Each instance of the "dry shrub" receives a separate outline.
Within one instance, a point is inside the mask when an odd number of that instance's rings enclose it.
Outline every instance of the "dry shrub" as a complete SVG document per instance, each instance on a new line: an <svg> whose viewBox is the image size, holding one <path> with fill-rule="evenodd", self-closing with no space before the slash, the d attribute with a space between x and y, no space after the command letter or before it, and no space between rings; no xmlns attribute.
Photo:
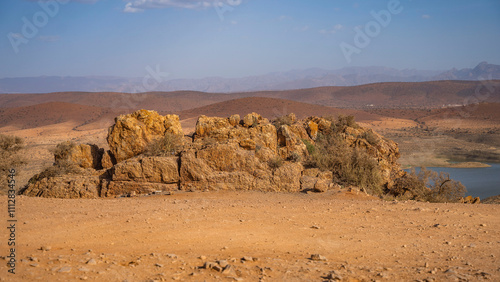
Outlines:
<svg viewBox="0 0 500 282"><path fill-rule="evenodd" d="M66 160L60 160L52 166L46 168L41 172L32 177L28 182L30 184L38 181L44 178L56 177L59 176L69 174L77 174L82 173L83 169L77 165Z"/></svg>
<svg viewBox="0 0 500 282"><path fill-rule="evenodd" d="M0 134L0 195L6 194L8 189L8 185L7 178L9 170L13 168L17 169L26 164L25 159L20 155L20 151L24 148L24 143L22 138L16 136L12 136Z"/></svg>
<svg viewBox="0 0 500 282"><path fill-rule="evenodd" d="M297 152L293 152L288 156L287 160L293 162L299 162L301 161L301 157Z"/></svg>
<svg viewBox="0 0 500 282"><path fill-rule="evenodd" d="M174 134L167 132L164 136L148 144L144 152L144 155L149 156L159 156L163 157L176 155L182 147L182 136Z"/></svg>
<svg viewBox="0 0 500 282"><path fill-rule="evenodd" d="M338 183L346 185L354 185L367 190L370 194L379 195L383 194L382 179L378 162L365 151L360 149L349 147L347 143L341 134L347 126L352 125L353 119L346 117L339 117L338 122L332 122L332 128L319 133L315 145L306 145L310 154L305 164L310 167L316 167L322 170L327 170L332 171L335 179Z"/></svg>
<svg viewBox="0 0 500 282"><path fill-rule="evenodd" d="M268 164L271 169L276 169L280 168L283 164L284 162L282 158L278 156L277 156L273 158L271 158L268 162Z"/></svg>
<svg viewBox="0 0 500 282"><path fill-rule="evenodd" d="M421 201L438 202L458 202L460 198L464 196L466 192L465 186L461 184L461 182L450 179L449 174L442 172L439 173L422 167L418 173L413 169L403 177L396 179L395 183L390 192L395 196L401 199L409 199Z"/></svg>
<svg viewBox="0 0 500 282"><path fill-rule="evenodd" d="M337 132L344 131L348 127L356 128L356 129L360 127L355 121L355 117L351 115L347 116L341 115L339 115L337 119L331 118L326 118L331 121L332 121L332 130L336 131Z"/></svg>
<svg viewBox="0 0 500 282"><path fill-rule="evenodd" d="M68 156L70 151L77 146L75 142L71 141L68 141L57 144L55 148L51 149L50 152L53 153L54 157L56 163L63 162L67 159Z"/></svg>
<svg viewBox="0 0 500 282"><path fill-rule="evenodd" d="M378 139L375 134L374 134L372 130L368 130L363 134L362 138L364 138L370 145L374 146L378 143Z"/></svg>
<svg viewBox="0 0 500 282"><path fill-rule="evenodd" d="M293 120L291 116L290 115L286 115L284 116L278 117L273 120L272 119L272 124L278 129L283 125L287 125L289 126L293 124Z"/></svg>

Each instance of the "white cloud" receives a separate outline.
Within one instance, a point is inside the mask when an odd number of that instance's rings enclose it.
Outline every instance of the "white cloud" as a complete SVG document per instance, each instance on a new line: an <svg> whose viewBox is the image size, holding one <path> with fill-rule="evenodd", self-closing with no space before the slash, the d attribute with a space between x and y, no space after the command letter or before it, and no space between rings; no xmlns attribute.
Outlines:
<svg viewBox="0 0 500 282"><path fill-rule="evenodd" d="M241 4L242 0L135 0L133 1L128 1L123 11L125 12L134 13L143 11L147 9L157 9L175 7L175 8L196 9L201 9L213 7L222 7L226 5L232 7L237 6Z"/></svg>
<svg viewBox="0 0 500 282"><path fill-rule="evenodd" d="M229 22L233 25L237 25L238 22L233 20L234 21Z"/></svg>
<svg viewBox="0 0 500 282"><path fill-rule="evenodd" d="M123 12L130 13L134 13L141 12L144 10L142 9L132 7L132 3L127 3L124 8Z"/></svg>
<svg viewBox="0 0 500 282"><path fill-rule="evenodd" d="M431 18L431 16L427 14L423 14L422 17L423 19L427 19Z"/></svg>
<svg viewBox="0 0 500 282"><path fill-rule="evenodd" d="M319 31L322 34L334 34L338 31L342 30L344 27L343 25L339 24L335 25L332 29L323 29Z"/></svg>

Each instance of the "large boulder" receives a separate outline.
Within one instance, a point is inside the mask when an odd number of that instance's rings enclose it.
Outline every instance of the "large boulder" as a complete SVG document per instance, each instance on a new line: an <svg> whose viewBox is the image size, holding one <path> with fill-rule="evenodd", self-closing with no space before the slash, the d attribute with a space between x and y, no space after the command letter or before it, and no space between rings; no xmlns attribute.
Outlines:
<svg viewBox="0 0 500 282"><path fill-rule="evenodd" d="M297 192L301 190L301 182L300 184L301 173L304 168L300 163L285 162L282 166L278 168L273 172L272 183L270 190L280 192Z"/></svg>
<svg viewBox="0 0 500 282"><path fill-rule="evenodd" d="M56 149L56 153L54 154L55 164L72 165L76 165L82 168L102 169L101 161L104 150L99 148L97 145L89 144L75 144L69 141L57 145Z"/></svg>
<svg viewBox="0 0 500 282"><path fill-rule="evenodd" d="M177 115L172 115L160 116L156 111L140 110L131 114L125 115L121 115L115 119L115 124L109 128L107 139L110 149L117 163L143 153L147 145L151 142L163 136L167 133L178 135L184 135Z"/></svg>
<svg viewBox="0 0 500 282"><path fill-rule="evenodd" d="M255 151L242 148L238 143L232 142L225 143L216 143L196 151L192 151L182 152L180 164L181 190L269 190L271 174L267 163L259 158ZM263 179L268 179L268 181L260 181Z"/></svg>

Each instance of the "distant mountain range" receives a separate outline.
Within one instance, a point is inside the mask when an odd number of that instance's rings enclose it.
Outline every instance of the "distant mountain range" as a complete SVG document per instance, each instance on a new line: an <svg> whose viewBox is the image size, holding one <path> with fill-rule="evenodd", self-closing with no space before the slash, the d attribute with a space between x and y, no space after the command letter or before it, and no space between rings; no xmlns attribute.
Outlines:
<svg viewBox="0 0 500 282"><path fill-rule="evenodd" d="M500 65L489 64L483 61L474 68L456 69L445 71L401 70L384 67L348 67L337 70L327 70L316 68L271 73L264 75L235 78L210 77L201 79L171 79L156 83L152 80L148 82L155 88L150 88L143 86L143 78L129 78L98 76L76 77L46 76L34 77L4 78L0 79L0 93L43 93L73 91L98 92L126 92L130 93L152 91L171 91L186 90L216 93L245 92L249 91L301 89L328 86L353 86L381 82L415 82L445 80L469 80L500 79Z"/></svg>

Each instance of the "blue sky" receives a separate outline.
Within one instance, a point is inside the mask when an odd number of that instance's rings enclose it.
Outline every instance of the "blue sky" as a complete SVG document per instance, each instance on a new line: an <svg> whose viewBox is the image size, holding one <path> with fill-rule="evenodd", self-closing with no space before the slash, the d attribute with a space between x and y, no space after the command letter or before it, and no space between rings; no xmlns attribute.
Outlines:
<svg viewBox="0 0 500 282"><path fill-rule="evenodd" d="M323 0L103 0L54 0L40 2L29 0L1 0L0 5L0 77L16 77L50 75L73 76L103 75L133 77L145 76L147 66L169 73L171 78L236 77L315 67L327 69L336 69L348 66L384 66L402 69L421 69L440 70L473 67L483 60L500 65L500 1L426 0L341 1ZM374 19L373 12L382 14L380 21ZM369 41L359 40L364 37Z"/></svg>

